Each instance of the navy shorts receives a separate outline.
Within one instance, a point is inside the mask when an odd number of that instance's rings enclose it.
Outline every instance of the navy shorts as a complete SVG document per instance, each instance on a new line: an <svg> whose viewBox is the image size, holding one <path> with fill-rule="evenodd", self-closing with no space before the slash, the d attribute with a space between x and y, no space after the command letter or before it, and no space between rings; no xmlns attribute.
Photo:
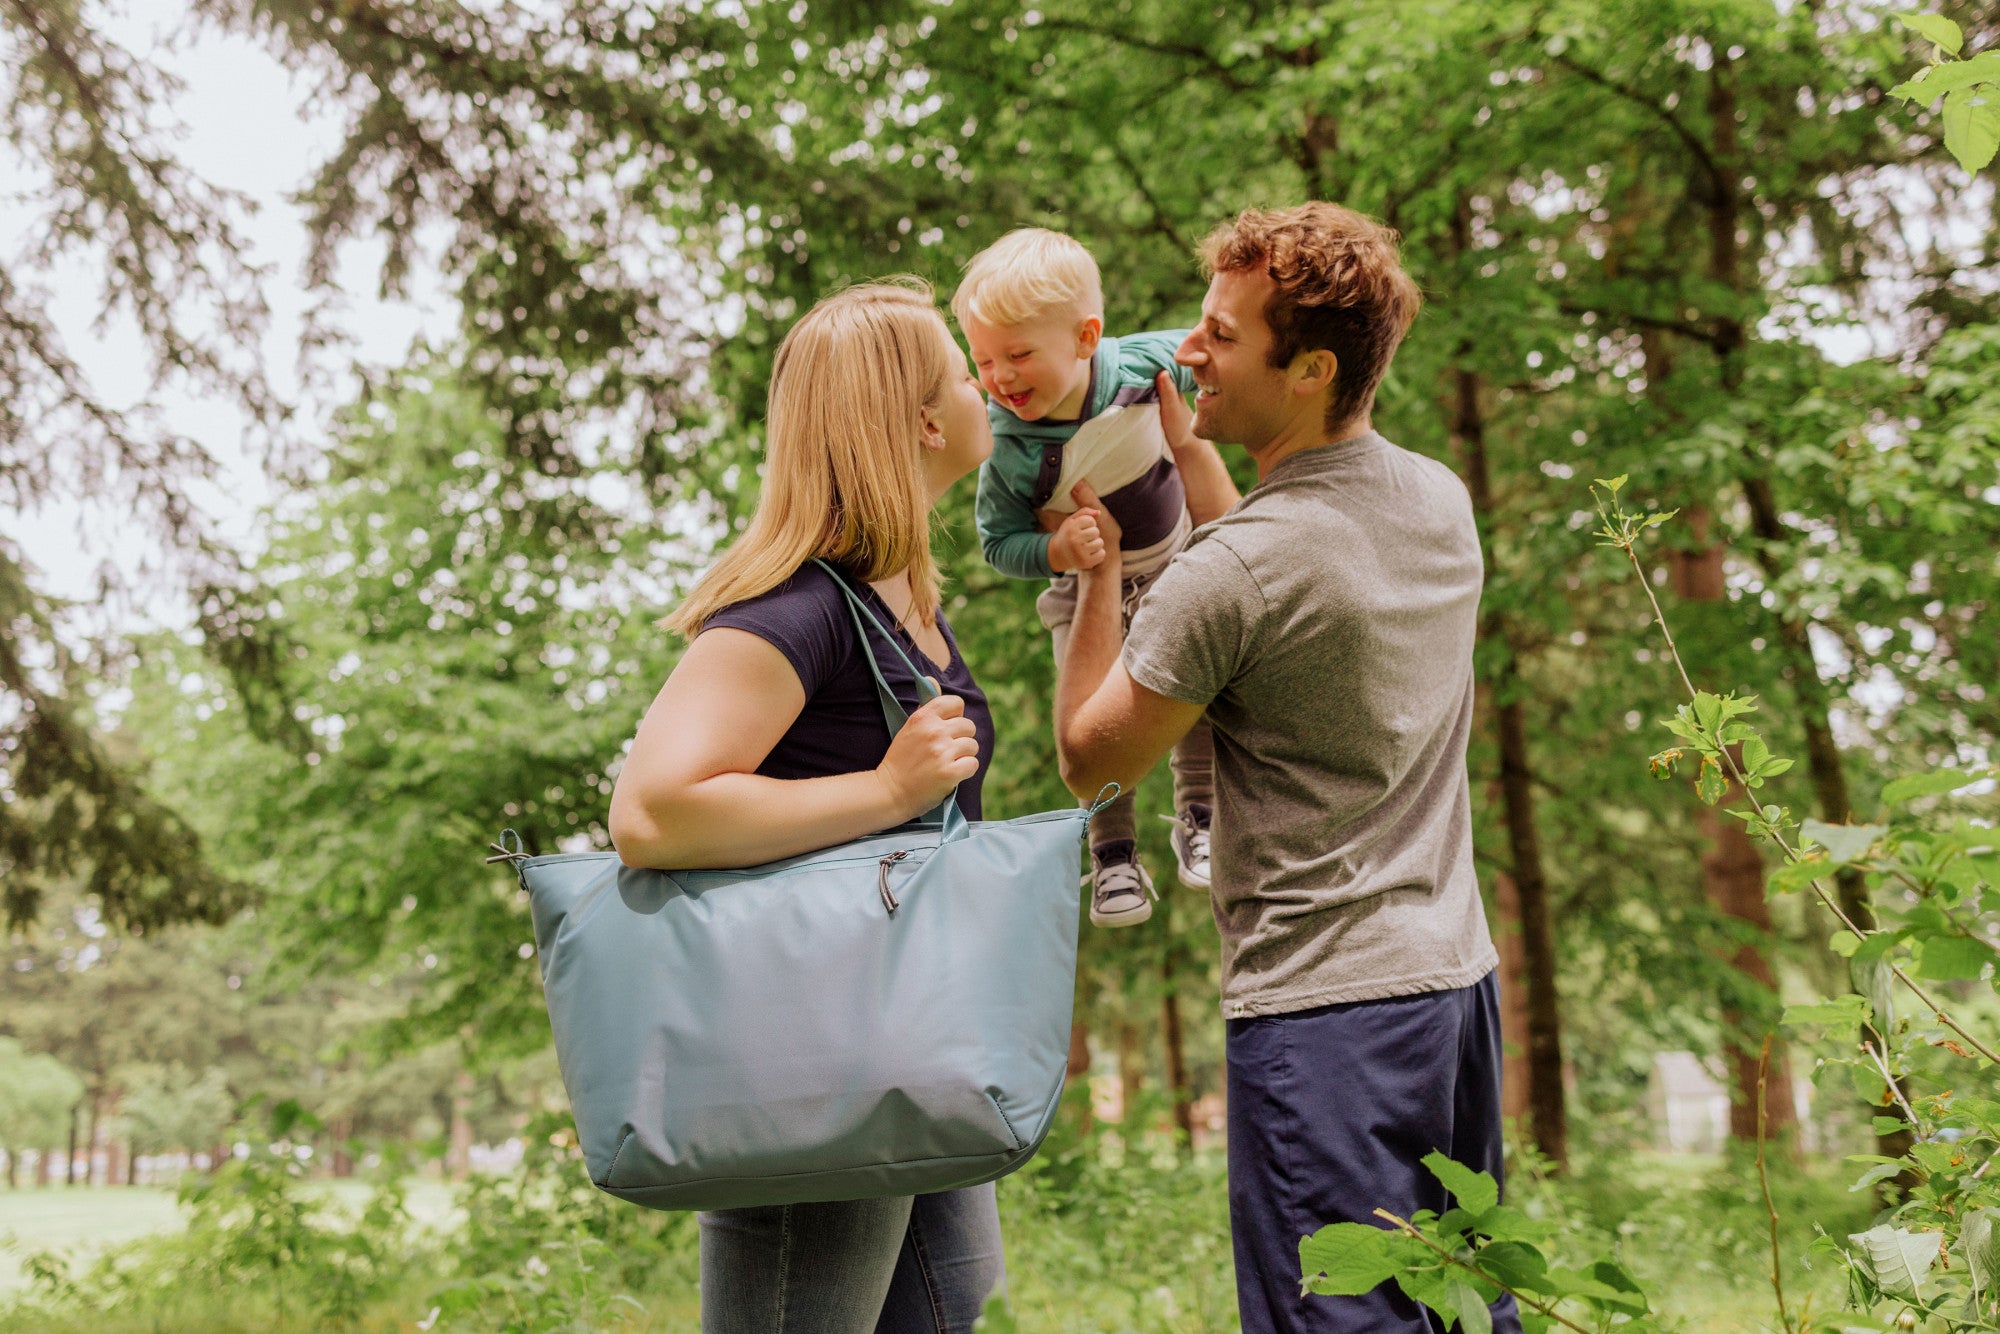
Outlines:
<svg viewBox="0 0 2000 1334"><path fill-rule="evenodd" d="M1406 1297L1393 1280L1358 1298L1300 1294L1299 1241L1328 1223L1350 1221L1384 1226L1372 1213L1379 1206L1406 1218L1418 1209L1447 1210L1447 1192L1420 1160L1433 1150L1501 1178L1501 1045L1496 977L1491 973L1472 987L1227 1021L1228 1180L1235 1267L1243 1334L1429 1334L1446 1329L1443 1321ZM1493 1308L1495 1334L1520 1334L1514 1300L1505 1294Z"/></svg>

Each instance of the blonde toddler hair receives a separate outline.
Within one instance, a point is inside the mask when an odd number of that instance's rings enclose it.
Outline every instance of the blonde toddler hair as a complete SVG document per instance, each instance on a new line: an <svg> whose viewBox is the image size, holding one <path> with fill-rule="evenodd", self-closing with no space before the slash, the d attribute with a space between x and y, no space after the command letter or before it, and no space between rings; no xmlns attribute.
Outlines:
<svg viewBox="0 0 2000 1334"><path fill-rule="evenodd" d="M1094 259L1080 243L1067 235L1041 228L1021 228L1007 234L971 260L950 305L962 328L968 318L999 327L1013 327L1052 311L1074 311L1080 317L1102 314L1101 278Z"/></svg>
<svg viewBox="0 0 2000 1334"><path fill-rule="evenodd" d="M848 287L821 300L790 329L778 350L768 391L766 477L755 515L745 531L705 574L664 624L692 639L715 612L777 588L812 557L827 559L863 581L878 581L908 570L915 614L931 625L939 599L938 573L929 545L931 504L922 470L922 414L939 406L954 370L949 334L927 284L912 277Z"/></svg>

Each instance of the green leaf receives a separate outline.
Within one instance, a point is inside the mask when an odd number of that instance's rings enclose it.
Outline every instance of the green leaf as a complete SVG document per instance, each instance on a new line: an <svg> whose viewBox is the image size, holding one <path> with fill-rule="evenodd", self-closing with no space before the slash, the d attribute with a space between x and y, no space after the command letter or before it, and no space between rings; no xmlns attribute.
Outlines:
<svg viewBox="0 0 2000 1334"><path fill-rule="evenodd" d="M1793 861L1778 868L1771 873L1767 881L1767 889L1774 893L1786 893L1799 892L1809 888L1825 862Z"/></svg>
<svg viewBox="0 0 2000 1334"><path fill-rule="evenodd" d="M1492 1334L1492 1323L1490 1311L1478 1292L1465 1282L1454 1282L1451 1287L1451 1293L1456 1311L1458 1326L1468 1334Z"/></svg>
<svg viewBox="0 0 2000 1334"><path fill-rule="evenodd" d="M1485 1211L1479 1216L1476 1231L1498 1242L1513 1242L1536 1243L1547 1239L1553 1231L1549 1224L1534 1220L1511 1206L1499 1205Z"/></svg>
<svg viewBox="0 0 2000 1334"><path fill-rule="evenodd" d="M1475 1258L1480 1269L1501 1285L1516 1291L1539 1292L1547 1271L1547 1261L1534 1247L1513 1241L1491 1243L1479 1250Z"/></svg>
<svg viewBox="0 0 2000 1334"><path fill-rule="evenodd" d="M1644 1295L1611 1284L1598 1277L1594 1265L1592 1272L1557 1269L1550 1269L1544 1291L1552 1295L1580 1298L1595 1306L1633 1314L1642 1314L1648 1306Z"/></svg>
<svg viewBox="0 0 2000 1334"><path fill-rule="evenodd" d="M1909 80L1891 89L1889 95L1918 102L1927 105L1953 92L2000 78L2000 52L1988 51L1966 60L1929 65Z"/></svg>
<svg viewBox="0 0 2000 1334"><path fill-rule="evenodd" d="M1643 1314L1648 1308L1648 1302L1643 1290L1631 1274L1616 1262L1609 1260L1599 1260L1592 1264L1587 1272L1595 1279L1609 1288L1630 1295L1630 1304L1621 1308L1632 1314Z"/></svg>
<svg viewBox="0 0 2000 1334"><path fill-rule="evenodd" d="M1905 1166L1899 1161L1891 1161L1874 1165L1849 1187L1849 1193L1856 1193L1869 1189L1879 1182L1899 1175Z"/></svg>
<svg viewBox="0 0 2000 1334"><path fill-rule="evenodd" d="M1861 937L1849 930L1843 929L1833 933L1828 942L1829 949L1838 956L1845 958L1851 958L1863 943Z"/></svg>
<svg viewBox="0 0 2000 1334"><path fill-rule="evenodd" d="M1849 962L1850 978L1859 993L1866 998L1874 1027L1885 1034L1893 1027L1895 1015L1893 999L1895 976L1890 964L1883 954L1868 955L1865 946L1875 939L1871 937Z"/></svg>
<svg viewBox="0 0 2000 1334"><path fill-rule="evenodd" d="M1974 980L1980 977L1986 964L1994 959L1994 951L1979 941L1957 936L1929 937L1923 941L1917 969L1919 977L1931 980Z"/></svg>
<svg viewBox="0 0 2000 1334"><path fill-rule="evenodd" d="M1993 1211L1986 1209L1975 1209L1964 1215L1959 1241L1976 1293L1989 1290L2000 1267L2000 1236L1996 1236Z"/></svg>
<svg viewBox="0 0 2000 1334"><path fill-rule="evenodd" d="M1992 776L1991 770L1943 769L1924 774L1906 776L1895 780L1884 786L1881 799L1888 805L1897 805L1920 797L1955 791Z"/></svg>
<svg viewBox="0 0 2000 1334"><path fill-rule="evenodd" d="M1963 47L1963 30L1953 21L1941 15L1929 13L1909 13L1892 15L1898 22L1921 35L1951 55L1957 55Z"/></svg>
<svg viewBox="0 0 2000 1334"><path fill-rule="evenodd" d="M1785 1007L1781 1019L1783 1025L1823 1024L1828 1026L1830 1035L1843 1042L1852 1042L1858 1038L1860 1025L1868 1019L1868 1002L1861 996L1850 993L1823 1002Z"/></svg>
<svg viewBox="0 0 2000 1334"><path fill-rule="evenodd" d="M1883 825L1840 825L1828 824L1815 819L1806 819L1800 829L1804 838L1826 850L1832 865L1841 866L1849 864L1864 856L1887 830Z"/></svg>
<svg viewBox="0 0 2000 1334"><path fill-rule="evenodd" d="M1298 1244L1303 1292L1340 1296L1364 1295L1395 1275L1402 1266L1403 1257L1394 1244L1398 1235L1381 1228L1352 1221L1327 1225Z"/></svg>
<svg viewBox="0 0 2000 1334"><path fill-rule="evenodd" d="M1943 110L1944 142L1947 149L1966 171L1977 172L1987 166L2000 151L2000 90L1988 88L1960 89L1946 97Z"/></svg>
<svg viewBox="0 0 2000 1334"><path fill-rule="evenodd" d="M1457 1285L1438 1267L1403 1268L1395 1276L1396 1282L1406 1296L1430 1308L1448 1320L1457 1318L1457 1305L1451 1289Z"/></svg>
<svg viewBox="0 0 2000 1334"><path fill-rule="evenodd" d="M1475 1214L1483 1214L1497 1205L1499 1189L1496 1181L1490 1174L1472 1169L1456 1162L1433 1150L1421 1161L1448 1189L1461 1207Z"/></svg>
<svg viewBox="0 0 2000 1334"><path fill-rule="evenodd" d="M1713 806L1722 800L1728 793L1728 778L1722 769L1717 765L1704 761L1697 779L1697 795L1707 804Z"/></svg>
<svg viewBox="0 0 2000 1334"><path fill-rule="evenodd" d="M1872 1118L1872 1131L1878 1136L1898 1133L1909 1128L1908 1123L1902 1118L1898 1116L1877 1116Z"/></svg>
<svg viewBox="0 0 2000 1334"><path fill-rule="evenodd" d="M1940 1235L1936 1233L1914 1233L1884 1224L1862 1233L1849 1235L1849 1240L1856 1248L1855 1261L1863 1266L1877 1288L1886 1295L1913 1301L1922 1300L1921 1282L1939 1256Z"/></svg>
<svg viewBox="0 0 2000 1334"><path fill-rule="evenodd" d="M1615 497L1627 480L1628 475L1622 474L1615 478L1609 479L1595 479L1594 485L1603 487L1611 495Z"/></svg>

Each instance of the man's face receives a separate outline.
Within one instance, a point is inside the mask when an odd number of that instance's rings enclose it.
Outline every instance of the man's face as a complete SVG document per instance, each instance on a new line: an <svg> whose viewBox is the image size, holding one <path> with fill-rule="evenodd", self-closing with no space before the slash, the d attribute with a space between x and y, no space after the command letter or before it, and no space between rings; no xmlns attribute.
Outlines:
<svg viewBox="0 0 2000 1334"><path fill-rule="evenodd" d="M1239 444L1254 454L1279 433L1291 406L1286 369L1267 364L1275 340L1264 313L1276 285L1260 267L1216 274L1204 299L1201 320L1178 349L1175 360L1189 367L1198 386L1193 431L1204 439Z"/></svg>
<svg viewBox="0 0 2000 1334"><path fill-rule="evenodd" d="M1060 420L1080 415L1100 321L1071 312L1053 312L1016 325L993 325L969 316L961 322L981 384L987 392L1025 422L1052 416Z"/></svg>

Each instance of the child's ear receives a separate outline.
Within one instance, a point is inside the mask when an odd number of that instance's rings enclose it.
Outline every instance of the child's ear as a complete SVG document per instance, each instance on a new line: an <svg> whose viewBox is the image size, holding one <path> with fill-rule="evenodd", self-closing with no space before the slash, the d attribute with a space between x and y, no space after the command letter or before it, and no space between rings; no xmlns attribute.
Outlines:
<svg viewBox="0 0 2000 1334"><path fill-rule="evenodd" d="M1101 340L1103 323L1101 315L1089 315L1079 322L1076 332L1077 355L1080 360L1093 356Z"/></svg>

